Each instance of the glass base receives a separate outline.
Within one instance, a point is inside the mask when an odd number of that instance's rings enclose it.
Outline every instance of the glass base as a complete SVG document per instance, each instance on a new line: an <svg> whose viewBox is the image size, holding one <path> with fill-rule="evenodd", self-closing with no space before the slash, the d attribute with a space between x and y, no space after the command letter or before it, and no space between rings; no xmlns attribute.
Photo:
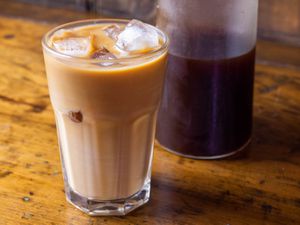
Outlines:
<svg viewBox="0 0 300 225"><path fill-rule="evenodd" d="M156 138L156 143L160 146L167 151L180 156L193 159L197 159L210 160L219 159L228 158L230 157L238 154L245 150L247 146L251 143L252 137L250 137L247 142L238 149L234 151L224 154L220 155L206 156L198 156L183 154L174 150L172 150L159 143L159 142Z"/></svg>
<svg viewBox="0 0 300 225"><path fill-rule="evenodd" d="M67 187L66 193L67 201L80 210L86 213L91 216L123 216L148 202L150 197L150 182L147 182L140 191L133 195L125 199L109 200L103 201L95 199L86 198L73 191L70 187Z"/></svg>

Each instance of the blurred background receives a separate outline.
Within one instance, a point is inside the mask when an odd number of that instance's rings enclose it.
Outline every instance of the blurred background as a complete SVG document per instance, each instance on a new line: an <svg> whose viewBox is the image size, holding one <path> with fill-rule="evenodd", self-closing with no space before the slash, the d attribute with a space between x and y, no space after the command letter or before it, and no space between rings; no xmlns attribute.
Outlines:
<svg viewBox="0 0 300 225"><path fill-rule="evenodd" d="M95 17L99 16L103 16L125 18L137 18L149 23L155 23L155 18L157 7L157 0L13 0L8 2L20 2L25 4L36 5L53 8L63 8L77 11L93 13ZM259 29L258 35L260 39L264 39L281 42L298 46L300 46L300 0L260 0L259 17Z"/></svg>
<svg viewBox="0 0 300 225"><path fill-rule="evenodd" d="M143 20L147 22L153 23L155 18L157 0L19 0L19 2L29 3L52 7L63 7L76 10L83 11L87 11L97 14L109 16L113 17L126 18L137 18Z"/></svg>

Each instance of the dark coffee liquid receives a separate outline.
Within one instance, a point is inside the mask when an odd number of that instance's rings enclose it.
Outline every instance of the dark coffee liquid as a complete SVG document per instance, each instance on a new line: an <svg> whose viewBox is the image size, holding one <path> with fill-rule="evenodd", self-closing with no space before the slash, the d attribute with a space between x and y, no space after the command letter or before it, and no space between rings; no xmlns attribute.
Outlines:
<svg viewBox="0 0 300 225"><path fill-rule="evenodd" d="M157 133L157 139L160 144L169 149L182 154L197 157L209 157L227 154L237 150L243 146L251 137L252 121L253 84L254 76L255 49L243 55L237 57L218 60L201 60L185 58L170 54L166 79L165 84L164 93L158 118Z"/></svg>

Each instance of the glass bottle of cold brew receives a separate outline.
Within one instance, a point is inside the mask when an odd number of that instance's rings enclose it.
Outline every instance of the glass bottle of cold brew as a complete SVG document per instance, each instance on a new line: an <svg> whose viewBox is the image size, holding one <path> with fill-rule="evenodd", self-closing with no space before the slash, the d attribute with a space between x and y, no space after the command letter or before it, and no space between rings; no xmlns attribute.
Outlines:
<svg viewBox="0 0 300 225"><path fill-rule="evenodd" d="M171 41L168 66L163 97L158 117L157 132L156 137L158 142L166 149L187 157L203 159L223 158L234 154L244 149L251 140L253 91L257 20L258 0L187 0L160 0L157 21L157 26L167 32Z"/></svg>

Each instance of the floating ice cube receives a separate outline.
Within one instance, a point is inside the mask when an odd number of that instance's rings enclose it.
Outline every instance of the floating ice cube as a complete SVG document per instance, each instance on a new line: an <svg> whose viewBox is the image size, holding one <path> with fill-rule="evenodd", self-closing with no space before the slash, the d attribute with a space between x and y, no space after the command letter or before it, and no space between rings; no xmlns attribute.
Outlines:
<svg viewBox="0 0 300 225"><path fill-rule="evenodd" d="M111 24L113 25L110 25L104 28L104 31L106 35L115 41L117 41L118 37L118 36L122 31L121 27L120 26L116 24Z"/></svg>
<svg viewBox="0 0 300 225"><path fill-rule="evenodd" d="M91 58L96 59L100 59L104 60L115 59L116 57L105 48L101 48L103 49L100 49L96 51L92 54Z"/></svg>
<svg viewBox="0 0 300 225"><path fill-rule="evenodd" d="M83 116L81 112L82 111L69 111L68 114L68 116L73 122L78 123L82 122L83 120Z"/></svg>
<svg viewBox="0 0 300 225"><path fill-rule="evenodd" d="M105 48L103 48L98 50L92 54L91 58L95 59L106 60L116 59L116 57ZM114 64L111 62L100 62L100 65L105 66L110 66Z"/></svg>
<svg viewBox="0 0 300 225"><path fill-rule="evenodd" d="M140 51L148 49L152 49L158 47L159 45L159 36L157 32L152 28L148 25L143 23L143 22L136 20L131 20L122 32L118 35L118 39L116 43L116 46L123 50L128 51Z"/></svg>
<svg viewBox="0 0 300 225"><path fill-rule="evenodd" d="M63 53L67 55L79 57L85 57L89 55L92 51L93 50L92 39L91 37L70 37L68 38L62 38L54 41L53 44L54 48L60 52Z"/></svg>

